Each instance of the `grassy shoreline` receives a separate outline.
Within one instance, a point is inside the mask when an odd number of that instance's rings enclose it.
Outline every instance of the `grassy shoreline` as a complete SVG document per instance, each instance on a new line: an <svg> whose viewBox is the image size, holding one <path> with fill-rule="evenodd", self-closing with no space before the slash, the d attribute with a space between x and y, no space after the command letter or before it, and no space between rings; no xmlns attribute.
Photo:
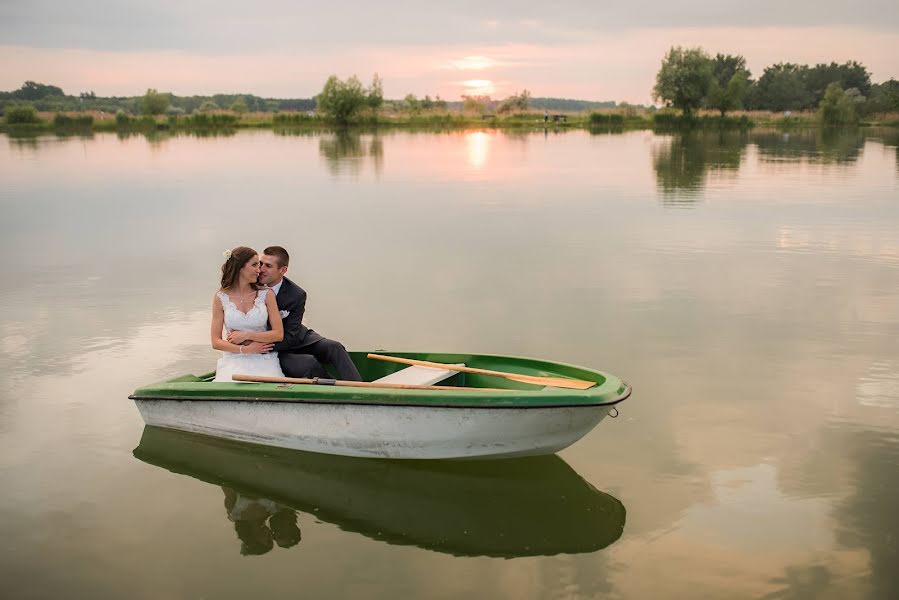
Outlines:
<svg viewBox="0 0 899 600"><path fill-rule="evenodd" d="M823 127L816 112L776 113L761 111L737 111L722 119L717 113L703 112L690 121L673 112L624 111L609 110L575 113L560 113L545 115L534 111L502 115L474 115L451 111L411 113L384 113L360 117L345 127L417 129L504 129L541 130L545 128L562 129L584 129L593 131L649 129L725 129ZM329 130L341 127L332 120L308 113L235 113L223 111L182 116L147 116L135 117L98 112L70 113L38 113L38 123L0 124L0 132L53 132L70 133L103 132L204 131L260 128L265 129ZM899 127L899 113L889 113L862 121L858 126Z"/></svg>

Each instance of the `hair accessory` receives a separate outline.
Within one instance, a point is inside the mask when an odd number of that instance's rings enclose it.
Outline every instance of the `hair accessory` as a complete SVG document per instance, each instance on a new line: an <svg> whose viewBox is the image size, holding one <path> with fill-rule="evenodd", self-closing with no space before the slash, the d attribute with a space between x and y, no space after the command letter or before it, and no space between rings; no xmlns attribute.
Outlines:
<svg viewBox="0 0 899 600"><path fill-rule="evenodd" d="M231 258L232 254L232 252L230 249L226 249L228 250L223 251L222 255L226 260Z"/></svg>

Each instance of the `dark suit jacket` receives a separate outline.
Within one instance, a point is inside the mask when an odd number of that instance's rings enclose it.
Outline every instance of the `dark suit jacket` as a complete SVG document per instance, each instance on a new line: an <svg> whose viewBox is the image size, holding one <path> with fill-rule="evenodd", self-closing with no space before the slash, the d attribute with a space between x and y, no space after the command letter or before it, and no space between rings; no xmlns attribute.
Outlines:
<svg viewBox="0 0 899 600"><path fill-rule="evenodd" d="M324 338L302 324L307 294L303 289L285 277L276 298L279 310L290 312L287 316L283 318L284 336L283 340L274 344L273 350L280 353L291 353L302 352L305 347Z"/></svg>

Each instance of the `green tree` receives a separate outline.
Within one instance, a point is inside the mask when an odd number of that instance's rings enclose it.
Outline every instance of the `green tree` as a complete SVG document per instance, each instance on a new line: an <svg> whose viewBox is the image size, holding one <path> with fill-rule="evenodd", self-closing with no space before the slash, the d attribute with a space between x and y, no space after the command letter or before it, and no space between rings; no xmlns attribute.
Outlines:
<svg viewBox="0 0 899 600"><path fill-rule="evenodd" d="M419 113L422 108L422 104L415 95L410 93L405 96L404 100L405 108L409 111L413 113Z"/></svg>
<svg viewBox="0 0 899 600"><path fill-rule="evenodd" d="M316 98L317 109L332 118L340 124L346 124L363 108L370 105L369 96L356 76L351 76L345 81L341 81L335 74L328 78L321 92Z"/></svg>
<svg viewBox="0 0 899 600"><path fill-rule="evenodd" d="M519 94L514 94L502 102L498 108L498 112L505 113L519 111L525 111L528 109L531 96L529 90L522 90Z"/></svg>
<svg viewBox="0 0 899 600"><path fill-rule="evenodd" d="M47 85L30 81L26 81L19 90L13 91L13 97L17 99L32 101L44 99L49 96L64 96L63 90L57 86Z"/></svg>
<svg viewBox="0 0 899 600"><path fill-rule="evenodd" d="M204 100L199 106L197 110L200 112L210 112L215 111L220 109L220 106L214 102L210 100Z"/></svg>
<svg viewBox="0 0 899 600"><path fill-rule="evenodd" d="M157 92L157 90L151 88L147 90L142 99L141 106L141 113L148 115L159 115L164 113L168 107L170 102L169 95Z"/></svg>
<svg viewBox="0 0 899 600"><path fill-rule="evenodd" d="M243 98L238 98L231 104L230 109L231 111L239 113L245 113L249 110L248 106L246 102Z"/></svg>
<svg viewBox="0 0 899 600"><path fill-rule="evenodd" d="M379 109L383 104L384 101L382 80L376 72L372 79L371 85L367 91L366 98L366 103L376 116Z"/></svg>
<svg viewBox="0 0 899 600"><path fill-rule="evenodd" d="M833 82L827 88L819 108L819 116L824 124L832 126L856 124L858 120L855 105L852 98L853 95L847 94L842 88L838 82ZM856 94L860 95L857 91Z"/></svg>
<svg viewBox="0 0 899 600"><path fill-rule="evenodd" d="M849 61L842 64L832 62L828 64L820 63L812 67L805 67L802 73L802 78L809 95L809 107L819 106L829 85L837 81L844 90L857 89L865 98L870 94L871 86L870 75L865 67L856 61Z"/></svg>
<svg viewBox="0 0 899 600"><path fill-rule="evenodd" d="M807 67L790 63L779 63L766 68L757 85L753 108L776 111L799 110L808 106L810 96L805 84L805 71Z"/></svg>
<svg viewBox="0 0 899 600"><path fill-rule="evenodd" d="M656 77L656 83L653 89L653 98L683 111L685 117L690 118L695 110L700 107L709 90L713 77L713 65L707 54L700 48L690 48L672 47L663 59L661 67Z"/></svg>
<svg viewBox="0 0 899 600"><path fill-rule="evenodd" d="M870 95L866 103L866 112L870 114L876 113L899 112L899 82L894 78L880 84L876 84L872 85Z"/></svg>
<svg viewBox="0 0 899 600"><path fill-rule="evenodd" d="M480 96L462 95L463 103L463 112L467 113L482 114L486 111L491 101L490 96Z"/></svg>
<svg viewBox="0 0 899 600"><path fill-rule="evenodd" d="M723 118L727 111L740 109L750 87L750 73L746 68L746 60L741 56L723 55L719 53L712 61L713 69L713 76L706 99L706 105L719 111Z"/></svg>

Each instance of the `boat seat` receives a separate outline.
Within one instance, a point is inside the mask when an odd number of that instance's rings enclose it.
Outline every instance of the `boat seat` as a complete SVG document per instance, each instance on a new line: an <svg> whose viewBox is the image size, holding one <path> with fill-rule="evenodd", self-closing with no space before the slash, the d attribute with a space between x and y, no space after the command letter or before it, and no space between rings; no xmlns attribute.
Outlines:
<svg viewBox="0 0 899 600"><path fill-rule="evenodd" d="M458 371L419 366L408 366L403 369L380 378L373 381L373 383L382 383L412 385L432 385L444 380L458 373ZM459 363L458 366L464 366L464 363Z"/></svg>

